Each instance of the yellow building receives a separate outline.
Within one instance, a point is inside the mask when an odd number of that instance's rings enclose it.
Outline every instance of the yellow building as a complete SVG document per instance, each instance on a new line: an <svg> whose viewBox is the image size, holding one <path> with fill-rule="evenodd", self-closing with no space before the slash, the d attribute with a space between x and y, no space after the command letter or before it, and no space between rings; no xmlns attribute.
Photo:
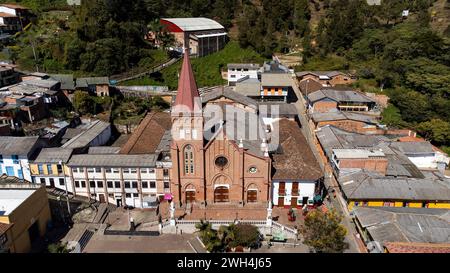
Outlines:
<svg viewBox="0 0 450 273"><path fill-rule="evenodd" d="M31 175L33 179L37 184L42 184L54 188L58 188L62 190L68 190L69 192L73 192L73 187L70 173L70 169L65 165L69 160L72 154L72 149L56 148L45 148L41 150L38 156L34 161L30 162L30 167Z"/></svg>
<svg viewBox="0 0 450 273"><path fill-rule="evenodd" d="M399 178L378 176L367 172L362 171L343 176L338 181L342 190L343 195L347 202L349 211L353 210L357 207L382 207L425 208L450 209L450 179L437 176L433 177L427 174L424 178Z"/></svg>
<svg viewBox="0 0 450 273"><path fill-rule="evenodd" d="M7 246L7 252L16 253L26 253L30 251L33 242L40 237L44 236L48 224L51 219L51 214L46 190L44 186L28 183L5 183L5 179L0 179L0 222L3 226L8 225L5 238L5 247Z"/></svg>

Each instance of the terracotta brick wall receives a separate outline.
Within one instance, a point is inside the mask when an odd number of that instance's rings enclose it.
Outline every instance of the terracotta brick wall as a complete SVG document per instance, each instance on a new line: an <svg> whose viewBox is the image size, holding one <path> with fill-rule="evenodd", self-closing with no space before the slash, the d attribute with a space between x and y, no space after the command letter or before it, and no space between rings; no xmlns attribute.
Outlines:
<svg viewBox="0 0 450 273"><path fill-rule="evenodd" d="M386 173L388 162L386 158L370 158L368 159L341 159L339 165L340 168L359 168L378 172L384 175L386 174Z"/></svg>
<svg viewBox="0 0 450 273"><path fill-rule="evenodd" d="M333 109L337 109L337 102L331 101L319 101L315 103L314 102L313 108L314 106L314 112L328 112Z"/></svg>
<svg viewBox="0 0 450 273"><path fill-rule="evenodd" d="M369 125L363 122L351 120L341 120L337 121L330 121L320 122L317 124L317 128L326 126L327 125L332 125L336 127L347 131L359 133L373 133L377 132L377 128L376 127L370 128L364 128L364 126Z"/></svg>
<svg viewBox="0 0 450 273"><path fill-rule="evenodd" d="M334 77L329 81L328 82L333 86L340 85L344 85L351 84L356 81L347 76L343 75L339 75L335 77Z"/></svg>

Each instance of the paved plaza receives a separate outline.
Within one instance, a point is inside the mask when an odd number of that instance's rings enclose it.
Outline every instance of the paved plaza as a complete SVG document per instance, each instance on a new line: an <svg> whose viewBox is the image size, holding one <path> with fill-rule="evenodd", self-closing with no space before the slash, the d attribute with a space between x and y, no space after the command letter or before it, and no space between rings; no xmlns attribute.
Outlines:
<svg viewBox="0 0 450 273"><path fill-rule="evenodd" d="M188 241L194 238L194 236L188 234L182 235L164 234L160 236L117 236L96 234L89 242L83 252L86 253L195 253L194 249L189 245Z"/></svg>

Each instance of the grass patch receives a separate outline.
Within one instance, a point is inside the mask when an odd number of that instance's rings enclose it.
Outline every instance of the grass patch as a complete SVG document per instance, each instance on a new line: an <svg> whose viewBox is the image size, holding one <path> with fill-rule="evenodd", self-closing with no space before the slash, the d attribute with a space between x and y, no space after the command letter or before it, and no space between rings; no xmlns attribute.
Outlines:
<svg viewBox="0 0 450 273"><path fill-rule="evenodd" d="M202 58L196 58L191 60L192 66L196 79L198 87L222 85L227 82L222 78L221 71L222 69L226 69L226 65L229 63L257 63L262 64L265 60L261 55L250 49L242 49L237 42L230 41L223 50L220 51ZM122 85L152 85L167 86L172 90L176 90L178 83L178 74L181 69L181 61L157 73L138 79L128 81L121 84Z"/></svg>
<svg viewBox="0 0 450 273"><path fill-rule="evenodd" d="M363 79L361 78L352 84L352 87L356 89L359 89L364 92L371 93L382 94L382 92L378 86L378 84L376 80L374 79Z"/></svg>
<svg viewBox="0 0 450 273"><path fill-rule="evenodd" d="M313 57L309 59L307 63L300 66L295 67L295 71L320 71L343 70L348 70L349 68L349 64L347 60L343 57L342 57L335 55L327 55L327 56L323 58L319 57Z"/></svg>

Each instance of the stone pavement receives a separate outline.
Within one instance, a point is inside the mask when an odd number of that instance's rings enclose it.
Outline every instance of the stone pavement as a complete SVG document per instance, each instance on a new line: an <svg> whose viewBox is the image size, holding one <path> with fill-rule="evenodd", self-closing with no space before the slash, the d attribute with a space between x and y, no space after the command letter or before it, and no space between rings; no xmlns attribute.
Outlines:
<svg viewBox="0 0 450 273"><path fill-rule="evenodd" d="M185 220L197 220L201 219L216 220L233 220L237 219L248 220L265 220L267 216L267 212L266 205L256 204L248 205L243 207L239 207L235 205L220 204L208 205L206 210L198 206L194 206L190 214L185 214L184 209L176 208L175 215L177 218L181 217ZM161 211L163 213L163 207Z"/></svg>
<svg viewBox="0 0 450 273"><path fill-rule="evenodd" d="M189 240L193 239L194 235L186 234L181 235L165 234L158 236L117 236L103 235L96 233L84 250L85 253L195 253L194 249L188 244Z"/></svg>
<svg viewBox="0 0 450 273"><path fill-rule="evenodd" d="M108 215L105 221L105 223L112 225L108 228L111 230L129 230L130 227L129 222L129 218L133 218L134 222L139 227L149 226L143 223L151 223L159 220L155 209L147 209L143 210L139 209L135 209L128 211L123 208L117 208L116 210Z"/></svg>

